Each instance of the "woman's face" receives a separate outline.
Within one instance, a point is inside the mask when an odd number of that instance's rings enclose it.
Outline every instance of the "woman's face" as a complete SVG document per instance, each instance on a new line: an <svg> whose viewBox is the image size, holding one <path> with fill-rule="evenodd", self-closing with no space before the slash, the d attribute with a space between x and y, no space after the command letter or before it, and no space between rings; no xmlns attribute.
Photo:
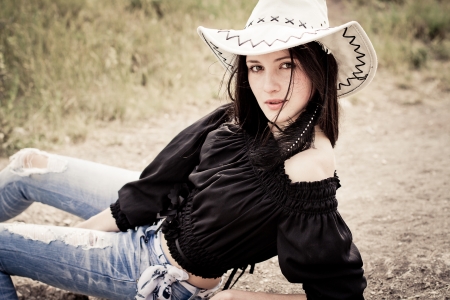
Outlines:
<svg viewBox="0 0 450 300"><path fill-rule="evenodd" d="M260 107L268 119L275 122L278 126L283 126L287 125L289 121L294 121L299 116L306 106L311 96L312 85L310 80L302 69L298 60L294 59L295 66L292 65L288 49L267 54L251 56L246 56L246 62L248 69L248 79L250 87L257 100ZM293 73L290 93L288 94L291 70Z"/></svg>

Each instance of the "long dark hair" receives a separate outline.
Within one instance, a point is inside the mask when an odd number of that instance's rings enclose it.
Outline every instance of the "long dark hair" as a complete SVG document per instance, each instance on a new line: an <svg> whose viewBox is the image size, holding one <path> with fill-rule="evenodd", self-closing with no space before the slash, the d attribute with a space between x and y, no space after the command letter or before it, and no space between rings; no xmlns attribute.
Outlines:
<svg viewBox="0 0 450 300"><path fill-rule="evenodd" d="M338 67L334 55L326 53L318 42L311 42L306 44L294 47L289 49L293 68L291 72L295 72L294 60L298 60L302 68L312 83L312 90L311 97L304 112L286 128L282 129L281 136L276 142L271 133L268 120L260 108L248 82L248 69L246 63L246 56L237 56L234 69L227 83L227 92L234 104L231 111L231 116L238 125L250 135L254 137L253 157L262 167L266 164L270 167L285 160L292 152L285 151L296 135L303 133L300 146L296 148L297 152L308 149L312 145L314 138L314 125L318 125L323 131L334 147L338 138L339 107L337 99L337 79ZM313 118L313 124L305 129L304 128L311 118ZM292 89L292 73L288 89ZM277 145L279 152L275 153L273 148Z"/></svg>

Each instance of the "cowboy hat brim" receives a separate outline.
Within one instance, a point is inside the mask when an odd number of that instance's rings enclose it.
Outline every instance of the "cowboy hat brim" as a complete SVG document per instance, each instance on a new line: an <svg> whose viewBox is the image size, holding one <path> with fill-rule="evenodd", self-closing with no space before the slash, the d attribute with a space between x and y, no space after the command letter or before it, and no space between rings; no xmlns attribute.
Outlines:
<svg viewBox="0 0 450 300"><path fill-rule="evenodd" d="M210 48L217 58L226 69L231 72L236 55L260 55L287 49L314 41L318 42L324 46L324 50L330 50L337 62L339 68L337 89L339 97L348 96L360 90L371 82L376 72L377 64L377 58L373 46L363 29L355 20L337 27L310 29L302 29L284 26L263 25L247 28L243 30L226 30L210 29L200 26L197 31L200 36Z"/></svg>

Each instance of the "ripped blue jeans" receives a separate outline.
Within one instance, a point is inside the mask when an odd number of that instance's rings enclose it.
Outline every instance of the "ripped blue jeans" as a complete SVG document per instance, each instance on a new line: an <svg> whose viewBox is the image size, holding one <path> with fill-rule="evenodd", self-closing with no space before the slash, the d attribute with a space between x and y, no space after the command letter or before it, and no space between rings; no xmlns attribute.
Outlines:
<svg viewBox="0 0 450 300"><path fill-rule="evenodd" d="M137 281L148 266L161 264L161 260L156 253L153 242L156 226L145 226L124 232L114 233L75 228L14 223L0 223L0 294L0 299L17 299L16 291L10 277L12 275L31 278L59 288L87 295L111 299L133 299L136 295ZM125 183L138 179L140 173L77 159L49 154L33 149L25 149L12 158L10 165L0 172L0 222L13 218L19 214L35 201L50 205L86 219L104 210L117 200L117 192ZM186 282L176 282L172 284L172 300L199 299L196 295L201 289L186 289ZM31 164L27 169L26 154L34 153L45 156L48 160L47 167L37 168Z"/></svg>

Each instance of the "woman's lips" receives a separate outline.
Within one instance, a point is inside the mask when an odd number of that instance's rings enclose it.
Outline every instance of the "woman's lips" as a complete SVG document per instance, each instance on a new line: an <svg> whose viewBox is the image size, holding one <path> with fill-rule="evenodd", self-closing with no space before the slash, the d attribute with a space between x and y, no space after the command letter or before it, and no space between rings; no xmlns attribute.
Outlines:
<svg viewBox="0 0 450 300"><path fill-rule="evenodd" d="M283 106L286 101L287 100L281 99L272 99L265 101L265 103L269 109L274 110L280 110Z"/></svg>

